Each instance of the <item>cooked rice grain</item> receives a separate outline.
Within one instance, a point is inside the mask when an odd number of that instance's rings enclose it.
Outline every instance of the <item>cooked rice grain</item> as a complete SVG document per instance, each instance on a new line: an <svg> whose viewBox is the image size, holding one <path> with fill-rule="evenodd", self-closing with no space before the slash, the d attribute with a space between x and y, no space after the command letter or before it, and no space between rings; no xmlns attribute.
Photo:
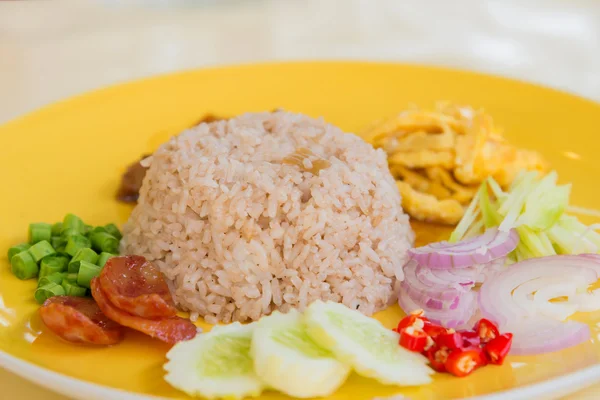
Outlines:
<svg viewBox="0 0 600 400"><path fill-rule="evenodd" d="M255 320L275 310L302 309L316 299L337 301L368 315L382 309L395 300L392 288L397 278L402 278L401 268L414 238L406 215L402 212L400 195L387 166L385 152L374 149L357 136L344 133L338 128L307 116L280 112L246 114L237 118L200 125L184 132L161 146L145 163L149 168L142 186L139 201L124 229L123 253L143 255L157 264L170 282L176 302L193 316L203 316L208 323ZM294 163L283 163L285 157L307 157ZM314 175L311 167L316 162L323 166Z"/></svg>

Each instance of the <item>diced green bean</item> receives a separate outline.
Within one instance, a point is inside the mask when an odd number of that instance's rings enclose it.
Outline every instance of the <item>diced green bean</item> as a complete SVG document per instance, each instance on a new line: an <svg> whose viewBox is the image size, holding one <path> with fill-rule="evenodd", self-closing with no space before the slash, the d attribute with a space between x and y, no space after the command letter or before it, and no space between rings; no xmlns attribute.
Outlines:
<svg viewBox="0 0 600 400"><path fill-rule="evenodd" d="M75 230L80 234L84 234L85 230L85 226L84 222L80 218L73 214L68 214L64 217L63 222L63 231L70 229L74 229Z"/></svg>
<svg viewBox="0 0 600 400"><path fill-rule="evenodd" d="M102 252L99 256L98 260L97 260L96 264L101 267L104 267L109 258L114 257L117 255L105 252Z"/></svg>
<svg viewBox="0 0 600 400"><path fill-rule="evenodd" d="M36 262L38 262L47 256L56 254L55 250L49 242L45 240L43 240L31 246L31 248L27 251L32 255Z"/></svg>
<svg viewBox="0 0 600 400"><path fill-rule="evenodd" d="M82 248L75 254L71 260L68 265L68 271L73 273L78 272L80 265L79 261L86 261L93 264L97 262L99 257L98 254L89 248Z"/></svg>
<svg viewBox="0 0 600 400"><path fill-rule="evenodd" d="M52 236L60 236L63 230L63 224L62 222L58 222L52 225L52 227L51 232Z"/></svg>
<svg viewBox="0 0 600 400"><path fill-rule="evenodd" d="M47 275L43 277L38 280L38 287L41 287L46 285L50 283L55 283L60 285L63 281L67 275L67 273L65 272L61 272L59 273L54 273Z"/></svg>
<svg viewBox="0 0 600 400"><path fill-rule="evenodd" d="M69 274L73 273L77 274L80 268L81 261L80 260L78 261L73 261L69 262L68 266L68 270L67 270Z"/></svg>
<svg viewBox="0 0 600 400"><path fill-rule="evenodd" d="M50 242L53 247L58 253L58 248L66 246L67 240L64 238L60 236L52 236Z"/></svg>
<svg viewBox="0 0 600 400"><path fill-rule="evenodd" d="M90 240L86 237L82 235L75 235L68 238L65 250L68 255L74 256L80 249L85 248L90 248L91 244Z"/></svg>
<svg viewBox="0 0 600 400"><path fill-rule="evenodd" d="M93 278L99 276L103 268L85 261L80 261L80 266L77 279L77 283L78 285L86 288L90 288L90 283Z"/></svg>
<svg viewBox="0 0 600 400"><path fill-rule="evenodd" d="M106 252L114 254L118 253L119 247L119 240L113 236L106 232L96 232L89 235L92 243L92 248L99 252Z"/></svg>
<svg viewBox="0 0 600 400"><path fill-rule="evenodd" d="M33 223L29 225L29 243L34 244L44 240L49 242L51 238L52 234L52 225L45 223Z"/></svg>
<svg viewBox="0 0 600 400"><path fill-rule="evenodd" d="M77 229L70 228L68 229L63 229L63 231L61 233L61 237L66 241L71 237L80 235L79 231L75 230Z"/></svg>
<svg viewBox="0 0 600 400"><path fill-rule="evenodd" d="M38 288L35 292L34 295L35 300L40 304L42 304L49 298L55 296L65 295L65 291L62 286L53 282L48 283L48 284Z"/></svg>
<svg viewBox="0 0 600 400"><path fill-rule="evenodd" d="M31 245L27 243L22 243L17 245L16 245L9 248L8 253L8 260L10 261L14 255L15 255L29 249Z"/></svg>
<svg viewBox="0 0 600 400"><path fill-rule="evenodd" d="M120 240L122 239L122 235L121 232L118 227L114 224L111 223L106 225L105 224L104 228L106 231L117 239Z"/></svg>
<svg viewBox="0 0 600 400"><path fill-rule="evenodd" d="M94 227L90 232L90 234L99 233L97 232L102 232L109 233L105 228L101 226L96 226L98 227Z"/></svg>
<svg viewBox="0 0 600 400"><path fill-rule="evenodd" d="M84 229L83 234L87 236L91 233L94 227L91 225L86 225L88 224L84 225Z"/></svg>
<svg viewBox="0 0 600 400"><path fill-rule="evenodd" d="M11 269L13 274L19 279L24 280L34 278L38 275L39 269L36 261L33 255L28 251L24 251L14 255L11 259Z"/></svg>
<svg viewBox="0 0 600 400"><path fill-rule="evenodd" d="M95 251L90 248L82 248L75 254L72 260L73 261L86 261L91 263L94 264L98 261L99 256Z"/></svg>
<svg viewBox="0 0 600 400"><path fill-rule="evenodd" d="M87 290L87 289L76 284L75 283L64 280L61 285L65 291L66 295L69 296L85 297Z"/></svg>
<svg viewBox="0 0 600 400"><path fill-rule="evenodd" d="M53 256L49 256L42 259L40 264L39 277L37 278L41 278L54 273L58 273L66 271L69 261L68 257L55 255Z"/></svg>

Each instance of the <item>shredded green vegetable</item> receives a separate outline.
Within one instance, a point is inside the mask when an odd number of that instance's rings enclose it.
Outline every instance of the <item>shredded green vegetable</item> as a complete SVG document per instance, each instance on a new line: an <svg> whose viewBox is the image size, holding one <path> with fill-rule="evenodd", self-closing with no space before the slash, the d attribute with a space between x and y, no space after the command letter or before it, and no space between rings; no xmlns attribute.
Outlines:
<svg viewBox="0 0 600 400"><path fill-rule="evenodd" d="M600 234L594 231L600 228L600 224L587 227L575 217L564 213L569 209L570 185L557 185L557 172L552 172L542 177L536 172L523 172L517 176L507 192L503 191L498 183L492 178L488 178L481 186L477 194L467 209L463 217L451 235L450 241L455 242L481 234L485 229L496 227L504 231L516 229L521 240L510 257L514 262L529 258L561 254L599 253L600 249Z"/></svg>

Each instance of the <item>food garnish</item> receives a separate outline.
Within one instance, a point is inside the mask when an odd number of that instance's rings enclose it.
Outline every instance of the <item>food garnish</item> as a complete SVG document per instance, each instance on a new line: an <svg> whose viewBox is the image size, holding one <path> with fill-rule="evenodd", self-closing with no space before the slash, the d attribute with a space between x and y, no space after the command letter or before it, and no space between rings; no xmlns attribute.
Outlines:
<svg viewBox="0 0 600 400"><path fill-rule="evenodd" d="M393 117L376 122L363 135L374 146L387 152L390 170L397 180L402 197L402 205L411 216L419 220L451 224L457 223L464 214L464 206L474 197L478 185L491 175L502 187L508 187L520 170L547 171L547 164L538 152L519 149L507 143L490 116L483 111L469 107L440 102L431 110L414 107L402 111Z"/></svg>
<svg viewBox="0 0 600 400"><path fill-rule="evenodd" d="M475 314L477 307L476 296L472 289L477 283L482 283L486 277L492 276L504 266L506 256L515 249L519 240L516 231L502 232L496 229L490 229L481 235L458 243L439 242L409 250L410 261L403 268L405 280L401 282L398 297L399 306L408 313L418 309L423 309L431 320L438 324L453 328L462 327Z"/></svg>
<svg viewBox="0 0 600 400"><path fill-rule="evenodd" d="M495 228L490 228L480 235L457 243L443 242L438 242L409 250L409 254L412 260L414 260L421 266L427 267L431 269L440 269L461 268L470 267L477 264L485 264L497 259L505 257L516 248L519 242L519 236L515 230L502 231Z"/></svg>
<svg viewBox="0 0 600 400"><path fill-rule="evenodd" d="M427 365L426 357L398 346L400 335L383 327L377 320L368 317L339 303L314 301L303 314L293 310L286 314L275 312L249 325L241 325L237 322L226 326L215 326L211 332L198 336L194 339L176 344L167 355L168 361L165 367L168 373L165 378L173 386L191 395L199 395L209 398L237 398L247 395L257 396L265 386L292 396L302 398L329 395L343 383L353 367L361 375L376 379L383 383L407 386L429 383L433 372Z"/></svg>
<svg viewBox="0 0 600 400"><path fill-rule="evenodd" d="M489 363L501 365L511 349L512 339L512 333L500 334L498 329L492 322L485 319L479 320L471 330L457 331L443 327L430 321L422 310L415 310L400 321L395 331L400 334L399 345L411 351L421 353L427 357L432 368L438 372L447 372L458 377L463 377L468 375L476 369L484 366ZM418 341L405 339L419 337Z"/></svg>
<svg viewBox="0 0 600 400"><path fill-rule="evenodd" d="M29 227L29 242L16 245L9 249L8 256L13 274L21 280L38 278L38 286L34 294L34 299L41 304L49 298L55 296L87 296L91 278L99 275L103 265L111 257L118 255L118 245L121 234L118 228L113 224L94 227L87 225L78 216L71 214L67 214L62 221L54 224L40 223L32 223Z"/></svg>
<svg viewBox="0 0 600 400"><path fill-rule="evenodd" d="M286 314L275 312L267 317L261 318L255 325L252 341L251 353L254 361L254 368L259 377L270 387L294 397L304 398L328 396L343 384L351 370L351 367L335 359L332 353L319 345L307 334L302 315L295 310L291 310Z"/></svg>
<svg viewBox="0 0 600 400"><path fill-rule="evenodd" d="M202 396L207 399L224 398L238 399L248 396L257 397L266 386L254 371L253 361L250 353L254 324L242 325L238 322L223 326L216 326L209 332L198 336L194 339L176 344L167 354L168 362L163 366L167 373L164 378L169 384L191 396Z"/></svg>
<svg viewBox="0 0 600 400"><path fill-rule="evenodd" d="M485 229L495 227L504 232L514 229L519 233L520 241L511 257L514 262L529 258L563 254L597 253L600 249L600 234L594 231L597 225L586 226L575 217L565 213L569 203L570 185L557 185L557 173L552 172L542 178L537 172L525 172L517 177L508 192L504 192L492 177L483 183L464 216L450 237L450 241L454 242L480 234Z"/></svg>
<svg viewBox="0 0 600 400"><path fill-rule="evenodd" d="M590 339L590 327L586 324L574 321L561 322L578 311L595 311L600 309L600 298L597 290L589 292L588 288L600 278L600 255L584 255L574 256L562 255L525 260L512 265L483 283L479 293L479 305L481 313L490 320L495 321L502 330L510 331L514 334L513 347L513 354L534 354L554 351L576 345Z"/></svg>
<svg viewBox="0 0 600 400"><path fill-rule="evenodd" d="M404 349L398 345L399 334L384 327L379 321L368 317L339 303L315 301L305 310L305 321L309 335L316 342L333 353L337 359L350 365L361 375L375 379L382 383L406 386L425 384L431 382L431 369L426 366L426 359L418 354Z"/></svg>
<svg viewBox="0 0 600 400"><path fill-rule="evenodd" d="M49 298L45 301L39 312L42 320L47 327L58 336L70 342L98 345L111 345L120 342L124 336L124 328L120 325L114 322L105 316L97 305L92 299L60 295Z"/></svg>

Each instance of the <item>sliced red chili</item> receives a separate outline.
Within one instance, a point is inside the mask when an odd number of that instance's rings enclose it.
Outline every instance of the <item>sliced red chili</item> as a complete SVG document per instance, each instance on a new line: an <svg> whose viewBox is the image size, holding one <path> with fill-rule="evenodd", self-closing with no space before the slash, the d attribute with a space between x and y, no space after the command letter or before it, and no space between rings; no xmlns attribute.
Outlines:
<svg viewBox="0 0 600 400"><path fill-rule="evenodd" d="M478 333L474 331L466 330L462 330L464 331L458 331L458 333L462 336L463 342L463 347L479 347L481 340Z"/></svg>
<svg viewBox="0 0 600 400"><path fill-rule="evenodd" d="M475 326L475 330L477 333L482 343L486 343L499 336L499 331L496 325L492 322L486 319L480 319Z"/></svg>
<svg viewBox="0 0 600 400"><path fill-rule="evenodd" d="M458 377L463 377L468 375L478 368L487 364L487 360L483 351L478 348L469 348L471 349L457 350L452 351L447 358L444 364L446 371Z"/></svg>
<svg viewBox="0 0 600 400"><path fill-rule="evenodd" d="M447 333L447 329L441 326L430 323L432 322L427 322L426 324L425 322L423 329L431 338L435 340L435 339L438 335Z"/></svg>
<svg viewBox="0 0 600 400"><path fill-rule="evenodd" d="M412 327L409 327L402 330L400 334L399 344L403 347L411 351L418 352L422 352L425 348L427 344L428 335L421 330L416 329Z"/></svg>
<svg viewBox="0 0 600 400"><path fill-rule="evenodd" d="M417 314L410 314L400 320L396 329L397 332L400 333L405 329L409 327L415 327L415 325L419 325L423 324L424 325L429 320L427 318L421 315Z"/></svg>
<svg viewBox="0 0 600 400"><path fill-rule="evenodd" d="M449 355L449 350L444 348L440 348L439 346L435 345L425 352L425 355L428 359L430 363L431 368L438 372L446 372L445 363Z"/></svg>
<svg viewBox="0 0 600 400"><path fill-rule="evenodd" d="M447 348L452 350L457 349L463 348L464 344L464 340L460 333L456 332L447 332L438 335L434 340L438 346Z"/></svg>
<svg viewBox="0 0 600 400"><path fill-rule="evenodd" d="M513 335L512 333L505 333L493 339L486 344L483 349L489 360L492 364L501 365L509 352L511 347Z"/></svg>

